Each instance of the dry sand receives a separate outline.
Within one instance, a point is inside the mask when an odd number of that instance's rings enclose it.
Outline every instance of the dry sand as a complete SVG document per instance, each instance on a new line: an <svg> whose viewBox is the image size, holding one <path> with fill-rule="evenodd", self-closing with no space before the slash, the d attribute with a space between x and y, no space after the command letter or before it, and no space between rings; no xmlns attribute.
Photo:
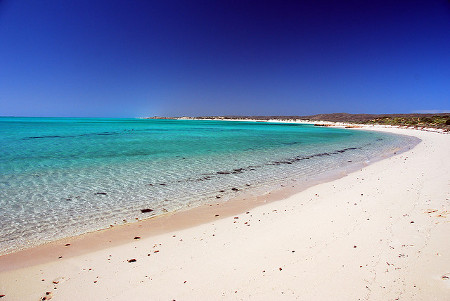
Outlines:
<svg viewBox="0 0 450 301"><path fill-rule="evenodd" d="M111 246L101 240L88 252L76 252L58 259L59 250L77 249L77 239L69 246L49 249L46 257L35 258L33 251L8 255L0 257L0 295L6 295L0 300L38 300L43 297L54 300L244 300L450 300L450 225L449 221L450 177L450 135L406 129L376 129L416 136L423 141L410 151L375 163L340 179L317 185L280 201L269 203L236 215L198 224L186 229L166 228L166 232L134 239L133 231L121 233L130 241ZM102 231L98 236L107 237L108 231Z"/></svg>

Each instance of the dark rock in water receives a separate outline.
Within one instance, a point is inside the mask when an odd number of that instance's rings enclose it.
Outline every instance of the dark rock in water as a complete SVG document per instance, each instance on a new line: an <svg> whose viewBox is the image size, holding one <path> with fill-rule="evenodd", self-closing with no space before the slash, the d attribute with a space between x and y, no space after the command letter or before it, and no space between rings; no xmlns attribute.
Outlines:
<svg viewBox="0 0 450 301"><path fill-rule="evenodd" d="M211 178L210 176L206 176L201 178L195 179L191 179L187 181L197 181L197 182L205 180L210 180ZM181 182L183 181L179 181L177 182Z"/></svg>
<svg viewBox="0 0 450 301"><path fill-rule="evenodd" d="M95 195L107 195L107 193L103 192L99 192L95 193Z"/></svg>
<svg viewBox="0 0 450 301"><path fill-rule="evenodd" d="M233 171L234 175L236 173L241 173L245 170L242 168L237 168L239 169L234 169Z"/></svg>
<svg viewBox="0 0 450 301"><path fill-rule="evenodd" d="M146 209L141 209L141 213L148 213L154 211L153 209L145 208Z"/></svg>
<svg viewBox="0 0 450 301"><path fill-rule="evenodd" d="M128 262L131 263L138 261L135 259L129 259Z"/></svg>
<svg viewBox="0 0 450 301"><path fill-rule="evenodd" d="M239 191L239 189L233 187L231 190L234 191Z"/></svg>

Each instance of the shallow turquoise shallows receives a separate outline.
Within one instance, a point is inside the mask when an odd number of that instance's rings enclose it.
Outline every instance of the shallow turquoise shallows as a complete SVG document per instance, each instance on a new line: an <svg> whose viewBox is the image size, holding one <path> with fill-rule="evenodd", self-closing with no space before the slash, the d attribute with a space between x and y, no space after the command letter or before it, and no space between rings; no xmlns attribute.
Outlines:
<svg viewBox="0 0 450 301"><path fill-rule="evenodd" d="M0 253L6 253L21 248L106 227L114 223L120 223L180 209L214 200L224 201L243 193L262 193L273 189L288 180L307 181L319 175L371 160L400 148L410 147L416 143L415 138L382 133L343 129L316 127L310 125L246 122L174 120L53 118L12 118L2 117L0 124ZM140 213L143 208L153 209L150 213Z"/></svg>

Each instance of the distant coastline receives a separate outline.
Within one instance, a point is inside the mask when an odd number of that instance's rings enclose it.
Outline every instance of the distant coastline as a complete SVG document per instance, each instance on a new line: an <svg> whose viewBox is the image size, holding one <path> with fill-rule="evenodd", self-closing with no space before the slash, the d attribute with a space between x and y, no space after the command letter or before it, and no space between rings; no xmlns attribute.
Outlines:
<svg viewBox="0 0 450 301"><path fill-rule="evenodd" d="M303 116L239 116L235 115L221 116L198 116L194 117L190 116L162 117L157 116L144 118L149 119L171 119L194 120L225 120L248 121L262 121L299 122L320 124L321 123L335 123L338 125L355 125L359 124L370 125L386 125L408 127L419 129L425 128L440 129L446 132L450 131L450 113L422 114L423 113L400 114L360 114L339 113L321 114Z"/></svg>

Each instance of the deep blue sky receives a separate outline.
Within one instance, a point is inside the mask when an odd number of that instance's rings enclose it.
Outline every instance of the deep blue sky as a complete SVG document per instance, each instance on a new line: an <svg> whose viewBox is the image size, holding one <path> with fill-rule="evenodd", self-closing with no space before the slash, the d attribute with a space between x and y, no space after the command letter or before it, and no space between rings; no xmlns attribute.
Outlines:
<svg viewBox="0 0 450 301"><path fill-rule="evenodd" d="M166 115L297 115L338 112L361 113L405 113L426 110L450 110L450 6L448 1L431 0L417 1L243 1L192 1L82 0L72 1L0 0L0 115L31 116L90 116L123 117Z"/></svg>

